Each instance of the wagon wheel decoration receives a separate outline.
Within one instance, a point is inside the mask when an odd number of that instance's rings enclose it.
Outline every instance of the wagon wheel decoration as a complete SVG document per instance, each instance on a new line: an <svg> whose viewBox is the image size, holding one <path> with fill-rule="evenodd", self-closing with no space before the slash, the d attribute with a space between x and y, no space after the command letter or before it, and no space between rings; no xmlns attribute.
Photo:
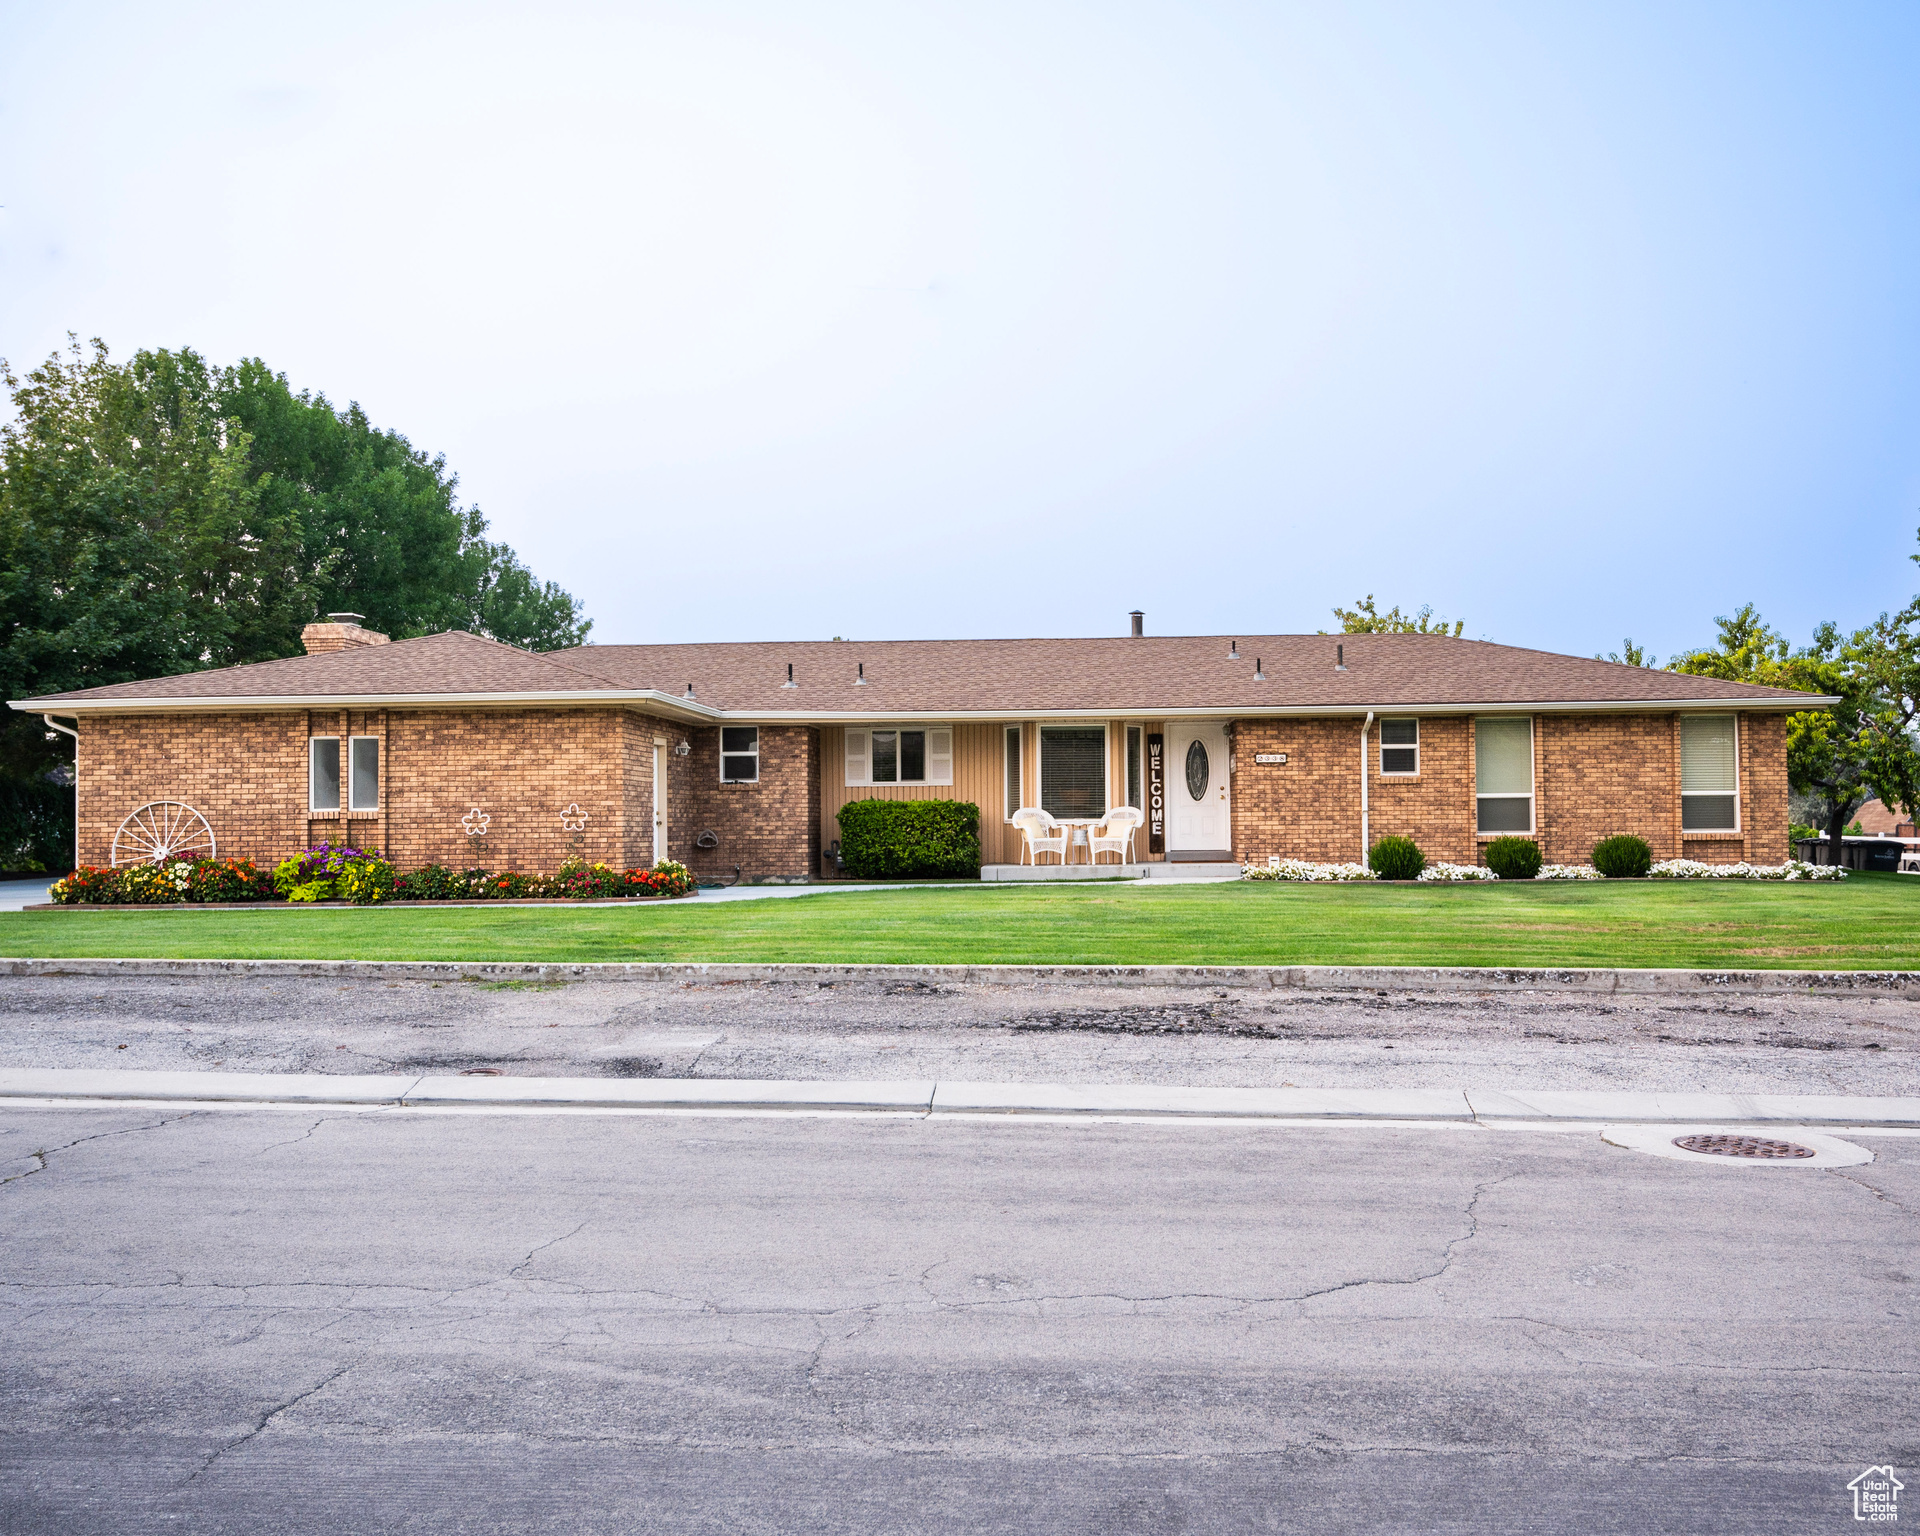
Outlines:
<svg viewBox="0 0 1920 1536"><path fill-rule="evenodd" d="M157 801L139 807L124 820L114 836L112 847L112 866L117 867L147 863L159 864L175 860L192 861L216 856L215 838L205 817L190 805L173 801Z"/></svg>

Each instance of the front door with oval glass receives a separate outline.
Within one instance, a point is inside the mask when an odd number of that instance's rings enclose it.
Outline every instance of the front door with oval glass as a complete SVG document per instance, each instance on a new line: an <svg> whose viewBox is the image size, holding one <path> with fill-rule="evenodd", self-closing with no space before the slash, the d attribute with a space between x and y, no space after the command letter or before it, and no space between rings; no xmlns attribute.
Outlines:
<svg viewBox="0 0 1920 1536"><path fill-rule="evenodd" d="M1167 851L1170 860L1231 860L1231 814L1227 746L1224 726L1218 723L1187 725L1169 723L1167 730Z"/></svg>

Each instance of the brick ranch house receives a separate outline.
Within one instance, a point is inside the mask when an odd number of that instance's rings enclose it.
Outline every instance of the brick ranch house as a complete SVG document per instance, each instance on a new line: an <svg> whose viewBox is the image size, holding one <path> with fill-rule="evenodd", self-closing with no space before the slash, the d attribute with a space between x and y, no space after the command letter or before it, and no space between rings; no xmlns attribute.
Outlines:
<svg viewBox="0 0 1920 1536"><path fill-rule="evenodd" d="M305 630L306 656L12 702L77 733L77 856L82 863L128 862L141 808L165 801L202 817L221 854L269 862L322 840L382 851L399 864L550 871L571 853L629 868L672 856L703 874L798 882L831 874L838 808L858 797L967 799L979 806L985 862L1017 864L1022 842L1008 815L1032 803L1068 820L1129 803L1149 813L1134 846L1141 863L1359 859L1381 835L1411 835L1431 859L1472 864L1493 835L1536 837L1548 862L1585 862L1597 837L1621 831L1645 836L1657 856L1775 863L1788 853L1785 715L1828 702L1809 695L1437 635L1145 637L1074 639L599 645L540 655L457 631L395 642L340 614Z"/></svg>

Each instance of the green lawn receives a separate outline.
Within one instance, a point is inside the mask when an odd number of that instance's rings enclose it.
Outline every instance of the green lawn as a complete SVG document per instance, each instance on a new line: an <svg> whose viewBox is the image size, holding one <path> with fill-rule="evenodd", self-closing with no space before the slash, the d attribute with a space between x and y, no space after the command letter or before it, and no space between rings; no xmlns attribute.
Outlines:
<svg viewBox="0 0 1920 1536"><path fill-rule="evenodd" d="M313 958L556 961L724 961L1255 964L1609 965L1703 968L1920 969L1920 879L1864 875L1833 885L1714 882L1311 887L1285 884L1012 886L835 893L701 906L691 903L612 908L501 907L196 911L140 910L0 914L0 955L11 957Z"/></svg>

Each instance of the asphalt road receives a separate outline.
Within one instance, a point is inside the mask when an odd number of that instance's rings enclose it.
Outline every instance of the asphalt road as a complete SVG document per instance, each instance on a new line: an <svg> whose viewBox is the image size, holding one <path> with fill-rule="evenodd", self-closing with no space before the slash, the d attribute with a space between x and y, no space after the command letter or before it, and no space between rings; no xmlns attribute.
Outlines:
<svg viewBox="0 0 1920 1536"><path fill-rule="evenodd" d="M1856 1530L1844 1485L1869 1463L1916 1464L1918 1139L1862 1136L1878 1160L1838 1172L1673 1163L1570 1133L838 1119L17 1109L1 1116L0 1531L28 1533L855 1532L1807 1532Z"/></svg>
<svg viewBox="0 0 1920 1536"><path fill-rule="evenodd" d="M331 1072L447 1072L485 1065L511 1075L589 1075L834 1080L929 1078L1003 1082L1075 1082L1342 1088L1562 1089L1920 1095L1920 1001L1882 996L1615 998L1548 993L1292 992L1044 985L570 983L510 984L307 980L11 977L0 990L0 1066Z"/></svg>

